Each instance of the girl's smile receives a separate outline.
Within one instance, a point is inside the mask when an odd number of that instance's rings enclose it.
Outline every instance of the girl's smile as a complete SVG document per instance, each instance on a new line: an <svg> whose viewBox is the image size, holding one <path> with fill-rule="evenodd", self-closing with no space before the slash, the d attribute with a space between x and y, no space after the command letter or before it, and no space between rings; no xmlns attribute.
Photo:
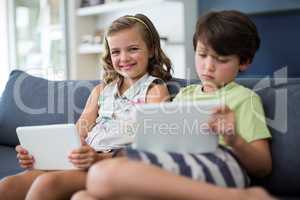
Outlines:
<svg viewBox="0 0 300 200"><path fill-rule="evenodd" d="M132 69L136 64L135 62L134 64L132 64L120 65L119 67L121 70L128 71Z"/></svg>

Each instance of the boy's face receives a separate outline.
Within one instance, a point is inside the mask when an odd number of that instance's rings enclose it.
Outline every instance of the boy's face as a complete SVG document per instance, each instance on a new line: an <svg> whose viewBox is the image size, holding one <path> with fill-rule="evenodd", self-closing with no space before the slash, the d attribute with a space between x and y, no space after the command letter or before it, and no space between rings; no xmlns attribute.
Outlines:
<svg viewBox="0 0 300 200"><path fill-rule="evenodd" d="M233 55L225 56L219 55L212 49L208 46L206 46L200 41L198 41L196 50L195 55L195 64L197 73L203 85L203 90L206 92L212 92L220 88L226 84L234 80L240 70L244 70L247 68L248 64L241 65L238 55Z"/></svg>

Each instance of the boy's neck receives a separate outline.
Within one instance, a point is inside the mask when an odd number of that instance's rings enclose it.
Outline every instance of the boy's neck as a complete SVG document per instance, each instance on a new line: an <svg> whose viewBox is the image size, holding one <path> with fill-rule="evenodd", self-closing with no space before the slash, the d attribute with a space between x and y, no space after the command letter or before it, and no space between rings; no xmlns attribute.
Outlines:
<svg viewBox="0 0 300 200"><path fill-rule="evenodd" d="M215 84L210 83L208 84L202 84L201 91L204 93L212 93L216 92L221 89L228 85L228 83L226 83L220 86L215 85Z"/></svg>

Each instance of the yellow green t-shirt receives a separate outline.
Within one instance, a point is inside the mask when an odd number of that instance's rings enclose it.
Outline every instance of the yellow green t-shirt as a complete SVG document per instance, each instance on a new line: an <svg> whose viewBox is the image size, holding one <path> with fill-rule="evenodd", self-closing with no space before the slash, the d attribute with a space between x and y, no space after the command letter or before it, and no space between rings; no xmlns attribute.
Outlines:
<svg viewBox="0 0 300 200"><path fill-rule="evenodd" d="M210 93L206 93L202 91L202 85L196 84L188 86L182 89L175 97L174 101L193 101L210 100L219 101L228 106L235 113L236 125L235 125L237 133L241 135L247 142L251 142L255 140L262 139L270 138L271 135L267 127L264 112L260 98L255 92L235 82L231 82L226 85L215 92ZM225 144L223 139L224 138L220 137L220 144Z"/></svg>

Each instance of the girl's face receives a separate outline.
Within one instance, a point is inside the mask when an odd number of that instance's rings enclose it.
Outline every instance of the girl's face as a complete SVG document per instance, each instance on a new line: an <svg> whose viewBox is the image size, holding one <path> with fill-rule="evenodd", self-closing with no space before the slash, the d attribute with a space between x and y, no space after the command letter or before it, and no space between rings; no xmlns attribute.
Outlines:
<svg viewBox="0 0 300 200"><path fill-rule="evenodd" d="M151 56L151 54L138 29L139 28L133 27L131 28L125 29L113 34L107 38L108 46L109 44L111 58L114 69L126 79L131 79L133 82L138 80L141 77L147 72L148 61Z"/></svg>
<svg viewBox="0 0 300 200"><path fill-rule="evenodd" d="M206 92L210 92L214 91L228 83L234 80L240 70L244 70L247 68L248 64L241 65L238 56L236 55L223 56L219 55L212 49L208 46L206 46L200 41L198 41L195 56L195 60L196 70L199 77L203 85L203 90Z"/></svg>

